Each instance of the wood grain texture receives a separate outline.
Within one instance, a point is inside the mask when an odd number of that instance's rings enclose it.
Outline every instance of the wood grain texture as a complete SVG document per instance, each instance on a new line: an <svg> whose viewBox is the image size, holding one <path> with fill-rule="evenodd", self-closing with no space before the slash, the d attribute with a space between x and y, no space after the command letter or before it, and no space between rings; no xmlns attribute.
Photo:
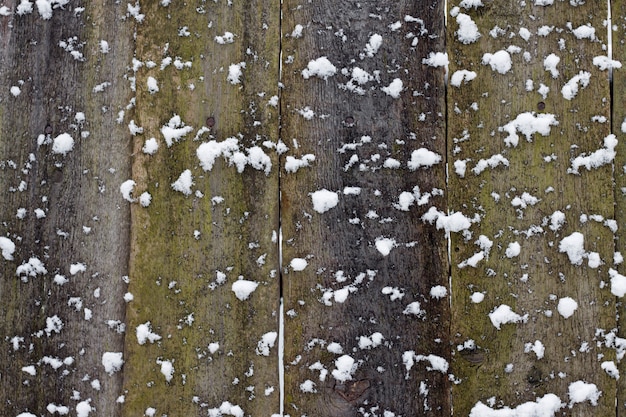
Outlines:
<svg viewBox="0 0 626 417"><path fill-rule="evenodd" d="M543 7L530 2L486 2L484 7L453 10L460 2L450 2L448 41L451 78L459 70L475 71L476 79L448 89L448 141L450 208L471 218L480 217L467 232L452 235L452 339L457 351L453 360L453 371L460 382L452 390L454 412L466 416L476 404L494 398L493 408L512 407L554 393L565 403L558 415L611 415L614 411L615 380L601 369L602 362L614 360L616 353L607 347L603 334L615 328L615 301L608 284L608 270L613 264L614 241L609 221L614 219L611 161L589 170L582 165L577 174L570 172L574 158L605 148L604 140L610 133L610 98L608 74L592 64L594 56L606 55L606 32L602 24L606 16L606 3L588 2L577 6L564 1ZM543 133L524 135L524 123L512 128L520 138L517 146L506 146L510 133L504 127L526 112L534 118L554 116L556 123ZM568 395L569 385L577 381L594 384L602 393L595 408L589 401L573 404ZM584 234L584 256L576 266L560 249L563 239L577 232ZM488 315L503 304L526 318L522 323L502 324L499 331ZM566 101L561 89L583 70L590 75L588 86L579 88L576 96ZM511 56L512 68L502 73L486 65L490 54L506 50ZM459 25L470 17L481 34L478 42L463 42ZM557 311L560 298L574 298L579 308L567 319ZM487 161L496 154L507 161L481 171L476 168L481 160ZM595 36L579 39L574 32L583 25L595 28ZM543 62L551 53L560 58L554 76ZM481 248L477 241L482 234L494 243L489 251ZM486 258L473 266L462 263L482 251ZM531 349L538 341L546 348L542 359ZM484 293L484 301L477 304L469 299L474 292ZM506 251L514 241L520 244L519 256ZM468 164L464 176L455 172L460 160ZM542 84L550 89L544 99L538 90ZM557 210L564 215L564 224L554 221ZM602 265L591 265L596 253Z"/></svg>
<svg viewBox="0 0 626 417"><path fill-rule="evenodd" d="M123 335L108 326L107 321L124 322L125 308L122 296L126 287L122 279L127 273L130 211L120 204L118 187L121 180L130 174L130 141L126 125L115 122L117 112L128 104L132 93L124 71L132 55L132 26L121 20L126 10L109 2L93 1L81 9L70 5L52 10L52 16L45 21L35 8L31 14L3 16L0 20L0 154L0 235L10 239L17 245L12 261L0 256L0 341L0 399L2 415L17 415L25 411L40 415L48 414L50 404L69 407L72 411L83 400L100 415L117 416L121 410L115 399L122 394L121 373L107 374L102 364L104 352L123 352ZM65 155L53 152L53 138L67 132L74 140L74 148ZM30 259L40 260L47 273L17 273ZM92 89L104 81L111 84L105 91L97 93ZM86 271L70 274L71 265L83 264ZM58 332L48 322L56 317L63 323ZM100 40L108 41L110 53L101 53ZM68 279L64 286L53 282L57 275ZM9 91L13 85L22 91L16 96ZM25 209L24 218L17 218L18 209ZM17 4L5 2L13 13ZM34 376L22 369L33 366Z"/></svg>
<svg viewBox="0 0 626 417"><path fill-rule="evenodd" d="M626 75L623 66L612 71L612 130L618 141L616 158L614 163L615 197L615 218L618 224L618 230L616 234L616 250L622 254L626 253L625 243L626 239L625 233L626 227L626 172L624 168L626 164L626 138L623 124L626 120L626 97L623 93L626 89ZM612 1L611 6L613 30L612 35L612 49L613 59L626 64L626 3L622 1ZM618 297L616 305L617 321L617 337L618 353L620 360L624 353L625 342L623 329L626 322L623 312L624 306L624 297ZM624 362L620 362L619 371L622 376L617 382L617 391L616 408L618 416L626 415L626 387L623 376L625 371ZM623 264L613 267L622 275L626 273Z"/></svg>
<svg viewBox="0 0 626 417"><path fill-rule="evenodd" d="M450 415L448 371L444 369L435 370L427 358L448 360L448 302L430 297L431 287L447 285L446 243L442 232L422 222L421 215L432 206L445 211L445 198L436 191L445 187L444 160L431 167L412 171L406 168L414 150L424 148L445 156L443 69L424 66L421 61L432 51L443 51L443 2L341 2L325 1L303 4L293 1L283 2L283 90L281 95L282 121L281 137L290 150L281 157L281 208L283 251L283 292L285 311L285 413L294 416L344 416L393 414L398 415ZM312 193L323 190L337 194L337 205L322 213L314 209ZM325 56L337 71L326 79L314 74L306 79L302 71L317 69L308 63ZM287 172L290 157L300 159L313 154L316 160L294 172ZM402 192L425 198L403 211L398 199ZM354 371L349 377L338 374L337 361L350 361L345 354L354 360ZM383 91L396 79L402 80L402 91L396 99ZM421 312L416 315L403 313L410 303L419 303ZM376 247L390 242L395 241L386 257ZM307 267L301 270L293 263L294 258L307 260ZM382 42L378 50L375 35L380 35Z"/></svg>
<svg viewBox="0 0 626 417"><path fill-rule="evenodd" d="M266 334L278 331L279 284L278 269L278 162L276 152L263 143L278 141L278 108L267 103L278 93L279 9L270 1L257 1L228 5L224 2L195 5L173 1L167 8L156 2L144 4L145 20L136 26L136 59L142 63L136 71L136 103L132 118L144 130L134 138L133 180L137 182L133 197L148 191L153 199L148 207L132 204L132 235L129 288L135 299L128 304L125 377L126 401L123 409L126 415L141 415L150 407L160 415L202 415L210 409L240 407L247 416L266 416L279 410L279 394L276 343L264 353L260 342ZM268 173L248 165L241 172L226 155L218 155L212 170L204 170L195 152L203 143L222 143L233 137L239 150L227 152L245 159L254 145L262 148L273 164ZM161 129L177 116L191 131L168 146ZM245 300L238 299L231 287L239 278L258 283L258 288ZM140 345L135 330L147 322L162 339ZM171 186L185 170L190 170L194 181L188 196ZM228 80L230 66L245 63L238 85ZM141 151L149 138L156 138L160 149L152 156ZM216 39L229 31L234 35L232 43L219 44ZM148 77L155 78L159 91L149 91ZM166 377L168 363L174 368L170 381Z"/></svg>

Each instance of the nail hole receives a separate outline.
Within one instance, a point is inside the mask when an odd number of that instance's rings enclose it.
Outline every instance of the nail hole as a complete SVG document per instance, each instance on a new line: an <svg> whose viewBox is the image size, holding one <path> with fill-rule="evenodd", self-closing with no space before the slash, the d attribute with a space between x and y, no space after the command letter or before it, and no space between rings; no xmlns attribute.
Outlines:
<svg viewBox="0 0 626 417"><path fill-rule="evenodd" d="M214 117L212 116L211 116L206 119L206 126L210 128L214 127L216 122Z"/></svg>
<svg viewBox="0 0 626 417"><path fill-rule="evenodd" d="M544 110L545 108L546 107L544 102L539 102L537 106L538 108L538 110Z"/></svg>
<svg viewBox="0 0 626 417"><path fill-rule="evenodd" d="M51 134L53 131L52 126L48 124L48 125L45 126L45 128L44 132L47 134Z"/></svg>
<svg viewBox="0 0 626 417"><path fill-rule="evenodd" d="M459 247L455 247L455 252L459 252L460 250L460 248Z"/></svg>
<svg viewBox="0 0 626 417"><path fill-rule="evenodd" d="M350 116L347 116L345 119L345 125L349 127L352 127L354 125L355 121L354 117Z"/></svg>

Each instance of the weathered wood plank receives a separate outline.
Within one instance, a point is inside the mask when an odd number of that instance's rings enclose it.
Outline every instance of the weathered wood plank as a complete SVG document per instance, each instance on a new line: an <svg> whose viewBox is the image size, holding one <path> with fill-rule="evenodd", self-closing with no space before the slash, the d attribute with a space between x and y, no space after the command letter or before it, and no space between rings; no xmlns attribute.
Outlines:
<svg viewBox="0 0 626 417"><path fill-rule="evenodd" d="M119 205L118 185L130 172L130 143L127 127L115 121L117 111L127 105L131 96L130 84L124 78L126 67L132 56L132 26L121 19L127 7L102 1L86 2L82 8L72 4L47 11L30 2L34 10L18 9L19 2L3 2L10 14L0 16L0 185L0 235L15 244L15 252L0 255L0 341L0 406L2 415L13 416L25 412L44 415L67 408L73 415L79 408L97 410L98 415L117 416L121 410L115 399L123 393L121 373L107 374L102 362L104 354L123 352L123 335L108 325L109 321L123 324L125 307L123 296L126 288L122 278L127 272L130 213L128 207ZM101 93L93 89L104 82L111 83ZM63 138L72 137L73 146L63 147ZM0 246L7 250L5 239ZM107 41L108 53L102 48Z"/></svg>
<svg viewBox="0 0 626 417"><path fill-rule="evenodd" d="M592 63L595 56L606 55L606 2L530 2L502 1L471 8L476 2L451 2L448 33L451 82L448 98L448 141L450 209L473 219L470 229L452 235L452 337L456 350L452 369L461 382L452 388L453 409L461 415L481 415L487 406L495 408L511 407L540 398L543 411L558 410L559 415L612 415L615 411L615 380L602 369L604 361L614 361L615 353L606 347L605 337L615 326L615 308L608 271L613 266L613 216L612 159L614 143L610 135L610 100L608 75ZM580 387L594 388L603 394L598 399L570 396ZM455 83L462 70L475 72L475 79ZM505 315L506 305L519 316ZM576 310L567 306L570 299L578 303Z"/></svg>
<svg viewBox="0 0 626 417"><path fill-rule="evenodd" d="M130 286L134 299L128 304L125 379L125 416L141 415L150 407L159 415L199 415L222 406L222 413L235 413L239 406L247 416L266 416L279 410L279 391L275 340L278 329L279 288L277 239L278 229L278 175L276 151L266 144L278 139L278 109L271 98L278 95L279 8L271 1L186 3L174 2L165 7L157 1L142 4L143 21L137 24L136 59L142 63L136 66L136 105L132 117L143 132L135 137L132 180L137 182L131 198L139 198L145 191L152 196L148 208L133 202ZM259 286L246 300L238 299L232 287L239 278ZM136 334L137 329L149 329L161 339L142 343ZM143 152L145 143L153 137L160 147L152 156ZM182 174L188 169L193 182L187 189Z"/></svg>
<svg viewBox="0 0 626 417"><path fill-rule="evenodd" d="M626 164L626 135L624 122L626 121L626 94L626 75L624 65L626 61L626 37L625 33L626 25L626 3L622 1L611 1L611 7L612 21L614 30L612 30L612 58L623 65L619 68L615 68L612 73L612 130L618 141L617 150L614 166L615 194L615 219L618 225L618 230L616 234L616 249L622 255L626 253L625 243L626 239L626 172L624 168ZM618 298L616 308L618 322L615 346L618 352L618 358L622 359L626 346L625 334L623 329L626 324L626 318L623 312L624 307L623 292L617 289L614 293ZM626 386L624 376L625 369L624 362L620 361L618 368L621 377L617 382L617 416L626 415ZM622 276L626 273L623 263L613 268L621 275L616 278L620 283L625 281Z"/></svg>
<svg viewBox="0 0 626 417"><path fill-rule="evenodd" d="M443 1L344 2L322 1L311 3L283 1L283 44L282 139L290 150L281 157L281 196L285 330L285 413L294 416L413 415L449 415L448 346L449 311L446 295L439 299L431 295L431 288L441 292L447 285L446 243L442 232L420 220L423 213L431 207L445 211L445 198L440 191L445 187L444 88L443 69L422 65L429 52L444 50Z"/></svg>

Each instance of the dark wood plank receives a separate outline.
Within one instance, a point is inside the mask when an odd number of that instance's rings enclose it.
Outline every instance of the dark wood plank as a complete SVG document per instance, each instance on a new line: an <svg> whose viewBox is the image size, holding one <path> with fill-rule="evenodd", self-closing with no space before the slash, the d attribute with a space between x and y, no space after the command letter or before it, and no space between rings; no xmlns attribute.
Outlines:
<svg viewBox="0 0 626 417"><path fill-rule="evenodd" d="M132 234L129 289L135 298L128 304L125 379L126 398L124 414L135 417L151 407L159 415L205 415L209 410L222 408L222 413L237 413L239 407L245 415L266 416L279 411L279 392L277 346L279 295L278 258L278 160L276 152L264 142L278 142L278 108L268 103L278 94L279 8L271 1L186 3L174 1L166 7L157 1L142 4L143 22L137 25L136 57L143 65L136 69L136 105L132 117L144 132L135 136L132 180L137 183L131 198L139 198L145 191L151 195L151 204L143 208L140 202L132 203ZM238 298L232 288L240 277L259 286L245 301ZM189 191L172 186L187 169L194 179ZM206 148L216 149L230 142L237 142L224 156L218 152L212 165ZM140 343L136 330L148 328L162 339ZM176 116L190 131L176 140L164 126L174 129L187 129L177 123ZM149 139L155 138L160 148L151 156L142 150ZM231 65L240 65L242 73L238 84L228 77ZM271 167L253 156L262 151L271 163ZM232 163L250 158L242 171ZM215 38L232 32L232 42ZM198 149L204 156L202 162L197 155ZM159 90L149 81L151 76Z"/></svg>
<svg viewBox="0 0 626 417"><path fill-rule="evenodd" d="M307 3L286 0L283 4L283 45L282 138L289 150L282 156L281 193L285 327L285 413L293 416L414 415L449 415L448 345L449 305L446 297L432 298L430 290L446 288L448 270L444 234L420 219L429 208L445 211L445 198L438 190L445 189L444 70L421 64L431 51L444 51L443 2L345 2L323 1ZM421 154L439 155L433 166L416 166ZM293 167L308 161L308 165L293 172ZM402 82L402 88L394 98L396 94L392 88Z"/></svg>
<svg viewBox="0 0 626 417"><path fill-rule="evenodd" d="M123 352L123 335L106 323L124 323L126 285L121 278L127 274L130 211L127 206L119 204L119 183L130 174L130 143L127 125L116 122L117 113L129 103L131 92L125 69L132 56L132 26L119 18L125 14L125 5L93 0L78 8L74 3L42 14L34 3L32 13L17 14L19 2L4 2L11 15L0 17L0 183L0 235L15 244L15 252L0 257L0 341L0 399L2 415L19 415L22 411L44 416L67 407L71 414L79 408L97 410L97 415L120 416L120 406L115 401L122 392L122 374L103 367L103 355ZM73 147L65 152L56 138L65 133L74 140ZM111 83L101 92L95 92L94 88L104 82ZM41 262L40 273L26 266L32 259L31 266ZM109 52L103 53L101 41L107 41Z"/></svg>
<svg viewBox="0 0 626 417"><path fill-rule="evenodd" d="M608 269L613 266L613 210L611 113L608 73L592 63L596 56L606 55L606 3L600 2L525 2L487 2L481 7L457 8L465 2L451 2L448 35L451 80L462 70L476 72L476 79L448 88L448 154L450 171L450 208L471 218L480 217L467 232L452 236L452 341L457 347L452 368L460 382L452 387L453 409L461 415L483 415L487 408L516 407L523 403L557 415L613 415L615 404L615 380L603 370L603 362L615 361L615 352L607 347L604 335L615 328L615 302L610 290ZM598 400L572 396L580 386L603 392ZM578 307L569 318L561 314L570 298ZM475 43L467 30L472 20L481 36ZM579 76L590 81L578 84L577 95L569 88ZM516 314L509 323L502 314L509 307ZM576 167L592 155L598 163ZM510 58L510 68L499 66L504 57ZM483 302L472 302L472 294L482 294ZM543 97L541 91L542 84L550 89ZM491 244L490 251L478 240ZM559 61L551 71L551 61ZM570 242L571 254L565 252Z"/></svg>

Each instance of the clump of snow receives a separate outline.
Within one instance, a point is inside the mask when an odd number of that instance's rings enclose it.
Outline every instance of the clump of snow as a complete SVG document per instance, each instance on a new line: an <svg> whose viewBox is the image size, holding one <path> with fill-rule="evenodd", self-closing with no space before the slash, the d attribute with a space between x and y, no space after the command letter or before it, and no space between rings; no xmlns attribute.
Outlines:
<svg viewBox="0 0 626 417"><path fill-rule="evenodd" d="M312 381L307 379L302 383L299 386L301 392L306 393L315 393L318 391L314 388L316 384Z"/></svg>
<svg viewBox="0 0 626 417"><path fill-rule="evenodd" d="M339 198L338 193L330 191L326 189L321 189L310 194L312 201L314 210L319 213L323 213L333 208L338 204Z"/></svg>
<svg viewBox="0 0 626 417"><path fill-rule="evenodd" d="M120 191L124 199L132 203L132 202L136 201L132 198L131 194L136 184L136 182L131 179L124 181L120 186Z"/></svg>
<svg viewBox="0 0 626 417"><path fill-rule="evenodd" d="M468 218L460 212L454 212L448 215L440 211L435 207L432 207L422 216L422 220L431 224L435 223L438 230L439 229L444 229L446 233L453 232L458 232L469 229L471 222L469 218Z"/></svg>
<svg viewBox="0 0 626 417"><path fill-rule="evenodd" d="M307 154L298 159L292 156L287 156L285 162L285 171L293 173L297 171L297 170L301 168L310 166L310 163L315 160L315 155L311 154Z"/></svg>
<svg viewBox="0 0 626 417"><path fill-rule="evenodd" d="M17 86L12 86L10 89L10 93L15 97L19 96L21 93L21 89Z"/></svg>
<svg viewBox="0 0 626 417"><path fill-rule="evenodd" d="M534 196L533 196L527 192L523 192L521 196L515 196L511 201L512 206L517 207L524 209L529 206L533 206L541 200Z"/></svg>
<svg viewBox="0 0 626 417"><path fill-rule="evenodd" d="M450 84L455 87L459 87L463 82L467 83L471 81L477 77L477 73L473 71L465 70L456 70L450 78Z"/></svg>
<svg viewBox="0 0 626 417"><path fill-rule="evenodd" d="M418 317L420 317L426 314L426 312L422 309L421 308L421 304L417 301L416 301L407 305L403 311L403 314L408 315L414 315Z"/></svg>
<svg viewBox="0 0 626 417"><path fill-rule="evenodd" d="M151 194L147 192L145 192L141 194L139 198L139 202L142 207L147 207L150 205L152 198Z"/></svg>
<svg viewBox="0 0 626 417"><path fill-rule="evenodd" d="M531 401L523 403L512 409L508 407L497 409L492 408L479 401L470 411L469 417L516 417L529 416L540 417L554 417L558 411L566 406L556 394L549 393L540 398L537 398L536 402ZM543 1L548 1L552 2L554 0L535 0L536 2Z"/></svg>
<svg viewBox="0 0 626 417"><path fill-rule="evenodd" d="M403 83L401 79L397 78L395 78L390 84L389 86L383 87L380 89L388 95L394 98L399 98L401 93L403 89Z"/></svg>
<svg viewBox="0 0 626 417"><path fill-rule="evenodd" d="M479 32L478 27L469 15L463 13L459 13L456 17L456 21L459 26L458 30L455 32L460 42L466 45L477 41L481 36Z"/></svg>
<svg viewBox="0 0 626 417"><path fill-rule="evenodd" d="M365 47L365 50L367 57L373 57L377 52L382 44L383 39L381 35L377 34L372 34L368 42Z"/></svg>
<svg viewBox="0 0 626 417"><path fill-rule="evenodd" d="M171 382L175 370L172 362L168 360L163 360L157 359L156 362L160 367L160 371L161 373L165 378L167 382Z"/></svg>
<svg viewBox="0 0 626 417"><path fill-rule="evenodd" d="M356 370L357 366L354 359L348 355L343 355L335 360L335 367L337 368L332 371L332 375L337 381L344 382L352 379L352 375Z"/></svg>
<svg viewBox="0 0 626 417"><path fill-rule="evenodd" d="M102 356L102 364L104 368L106 373L110 375L114 374L116 372L120 371L124 362L123 357L123 352L104 352Z"/></svg>
<svg viewBox="0 0 626 417"><path fill-rule="evenodd" d="M430 289L430 294L431 298L439 299L443 298L447 296L447 289L445 286L439 285L435 286Z"/></svg>
<svg viewBox="0 0 626 417"><path fill-rule="evenodd" d="M545 70L550 72L552 77L554 78L558 78L559 74L559 72L557 68L556 68L560 61L560 57L553 53L550 54L544 58L544 62L543 62Z"/></svg>
<svg viewBox="0 0 626 417"><path fill-rule="evenodd" d="M381 236L376 239L375 244L376 249L384 256L388 256L391 251L397 244L395 240L395 239L390 238L386 238Z"/></svg>
<svg viewBox="0 0 626 417"><path fill-rule="evenodd" d="M238 152L239 150L238 140L234 137L230 137L219 143L213 140L201 144L196 150L196 154L200 162L201 167L206 171L212 170L215 160L222 155L227 158L232 158L234 154Z"/></svg>
<svg viewBox="0 0 626 417"><path fill-rule="evenodd" d="M581 265L584 257L586 253L584 249L584 235L579 232L575 232L562 239L559 244L559 252L567 254L570 261L573 265Z"/></svg>
<svg viewBox="0 0 626 417"><path fill-rule="evenodd" d="M437 52L430 52L427 58L423 58L422 63L434 67L448 67L449 61L447 53Z"/></svg>
<svg viewBox="0 0 626 417"><path fill-rule="evenodd" d="M150 76L147 79L147 84L148 90L150 94L154 94L159 91L159 89L157 81L154 77Z"/></svg>
<svg viewBox="0 0 626 417"><path fill-rule="evenodd" d="M277 339L278 333L276 332L270 332L263 334L261 340L258 341L256 351L257 355L265 356L269 356L270 352L270 349L274 346Z"/></svg>
<svg viewBox="0 0 626 417"><path fill-rule="evenodd" d="M230 32L226 31L223 35L219 35L214 38L217 43L222 45L225 44L233 43L234 41L234 34Z"/></svg>
<svg viewBox="0 0 626 417"><path fill-rule="evenodd" d="M513 323L520 323L518 322L526 323L528 319L528 313L522 316L514 312L511 307L505 304L502 304L489 313L489 317L493 325L499 330L500 330L502 324Z"/></svg>
<svg viewBox="0 0 626 417"><path fill-rule="evenodd" d="M620 375L619 376L619 371L614 361L605 361L601 363L601 369L602 369L611 377L617 380L619 379Z"/></svg>
<svg viewBox="0 0 626 417"><path fill-rule="evenodd" d="M94 410L90 405L90 399L87 400L79 402L76 406L76 416L79 417L88 417L89 414Z"/></svg>
<svg viewBox="0 0 626 417"><path fill-rule="evenodd" d="M612 268L610 267L609 272L611 287L611 293L618 297L623 297L626 293L626 276L620 274Z"/></svg>
<svg viewBox="0 0 626 417"><path fill-rule="evenodd" d="M507 258L511 258L519 256L521 249L521 248L520 244L516 241L517 242L510 242L505 252L505 254Z"/></svg>
<svg viewBox="0 0 626 417"><path fill-rule="evenodd" d="M500 154L496 154L486 159L480 159L474 168L472 168L472 172L476 175L478 175L488 168L495 168L500 165L509 166L509 160Z"/></svg>
<svg viewBox="0 0 626 417"><path fill-rule="evenodd" d="M305 28L300 24L296 24L298 25L295 25L294 29L291 34L292 37L294 38L298 38L302 37L303 29Z"/></svg>
<svg viewBox="0 0 626 417"><path fill-rule="evenodd" d="M187 196L191 195L192 191L191 188L194 184L192 175L191 170L187 169L181 173L179 177L175 182L170 185L174 190L182 193Z"/></svg>
<svg viewBox="0 0 626 417"><path fill-rule="evenodd" d="M299 258L293 258L290 263L290 267L295 271L301 271L305 269L308 264L309 263L305 260L307 259Z"/></svg>
<svg viewBox="0 0 626 417"><path fill-rule="evenodd" d="M532 142L532 135L536 133L546 136L550 134L551 126L557 126L558 124L555 115L547 113L535 115L534 113L528 112L519 114L514 120L498 128L499 131L508 133L508 136L504 139L505 145L516 147L520 141L517 132L522 133L526 138L528 142Z"/></svg>
<svg viewBox="0 0 626 417"><path fill-rule="evenodd" d="M584 154L575 158L571 162L571 168L568 169L568 173L577 174L580 167L585 167L588 171L594 168L594 169L604 165L611 164L616 156L616 148L618 141L614 134L610 134L604 138L604 148L597 150L586 156Z"/></svg>
<svg viewBox="0 0 626 417"><path fill-rule="evenodd" d="M411 158L407 165L409 169L413 171L419 169L417 168L425 167L427 168L439 163L443 159L440 155L436 153L424 148L419 148L421 149L414 150L411 155Z"/></svg>
<svg viewBox="0 0 626 417"><path fill-rule="evenodd" d="M231 403L226 401L221 404L219 408L208 409L208 417L221 417L224 415L231 415L235 417L244 417L245 415L244 411L240 406L231 404Z"/></svg>
<svg viewBox="0 0 626 417"><path fill-rule="evenodd" d="M184 125L185 124L178 115L174 114L174 116L169 120L167 124L162 126L160 130L165 139L167 146L171 147L174 142L177 142L183 137L190 132L193 131L193 127Z"/></svg>
<svg viewBox="0 0 626 417"><path fill-rule="evenodd" d="M472 302L477 304L482 302L484 299L484 294L480 292L475 292L471 294L470 298Z"/></svg>
<svg viewBox="0 0 626 417"><path fill-rule="evenodd" d="M241 78L243 75L242 69L245 69L247 63L241 62L237 64L231 64L228 71L227 80L230 83L234 85L241 83Z"/></svg>
<svg viewBox="0 0 626 417"><path fill-rule="evenodd" d="M606 56L597 56L593 58L593 65L597 66L599 69L603 71L609 69L618 69L622 67L622 66L621 62L614 60L613 60Z"/></svg>
<svg viewBox="0 0 626 417"><path fill-rule="evenodd" d="M16 275L26 282L29 276L31 277L35 277L38 275L44 275L48 273L43 263L39 259L35 257L31 257L28 261L23 263L16 268Z"/></svg>
<svg viewBox="0 0 626 417"><path fill-rule="evenodd" d="M137 340L140 345L144 345L148 340L151 344L161 339L161 336L157 334L152 332L151 324L149 320L147 323L141 324L136 327L136 334Z"/></svg>
<svg viewBox="0 0 626 417"><path fill-rule="evenodd" d="M560 298L557 306L558 313L566 319L572 316L577 308L578 308L578 304L575 300L570 297L564 297Z"/></svg>
<svg viewBox="0 0 626 417"><path fill-rule="evenodd" d="M562 87L561 92L563 96L566 100L572 100L576 96L578 92L580 87L584 88L588 86L591 77L591 73L585 71L581 71L573 77Z"/></svg>
<svg viewBox="0 0 626 417"><path fill-rule="evenodd" d="M499 50L493 54L489 53L485 53L482 58L483 65L489 65L493 71L496 71L501 74L505 74L511 69L512 65L512 61L510 55L507 51L503 50Z"/></svg>
<svg viewBox="0 0 626 417"><path fill-rule="evenodd" d="M68 152L72 151L74 146L74 139L67 133L63 133L54 138L52 148L52 152L56 154L61 154L65 156Z"/></svg>
<svg viewBox="0 0 626 417"><path fill-rule="evenodd" d="M526 343L525 345L524 352L527 353L531 352L531 351L535 353L537 357L537 359L541 359L544 357L545 351L545 347L541 341L537 340L533 343Z"/></svg>
<svg viewBox="0 0 626 417"><path fill-rule="evenodd" d="M312 60L308 63L307 68L302 71L302 74L305 79L308 79L313 76L316 76L322 79L326 80L330 77L336 74L337 68L329 61L327 57L323 56L314 60Z"/></svg>
<svg viewBox="0 0 626 417"><path fill-rule="evenodd" d="M470 266L476 268L478 263L479 262L485 258L485 251L481 251L474 254L474 255L458 264L458 268L461 269L466 268L464 267Z"/></svg>
<svg viewBox="0 0 626 417"><path fill-rule="evenodd" d="M255 291L259 284L257 282L241 279L233 283L231 288L237 298L242 301L248 299L251 294Z"/></svg>
<svg viewBox="0 0 626 417"><path fill-rule="evenodd" d="M0 250L4 259L9 261L13 260L13 254L15 251L16 246L15 245L13 241L6 237L2 236L0 236Z"/></svg>
<svg viewBox="0 0 626 417"><path fill-rule="evenodd" d="M603 392L599 391L596 385L592 383L587 383L583 381L579 380L570 384L568 387L568 395L570 400L569 407L572 408L573 404L589 401L592 405L597 406L598 400L602 393Z"/></svg>
<svg viewBox="0 0 626 417"><path fill-rule="evenodd" d="M594 40L596 39L595 32L595 28L589 25L582 25L575 29L572 29L572 25L569 21L567 25L577 39L585 39Z"/></svg>

